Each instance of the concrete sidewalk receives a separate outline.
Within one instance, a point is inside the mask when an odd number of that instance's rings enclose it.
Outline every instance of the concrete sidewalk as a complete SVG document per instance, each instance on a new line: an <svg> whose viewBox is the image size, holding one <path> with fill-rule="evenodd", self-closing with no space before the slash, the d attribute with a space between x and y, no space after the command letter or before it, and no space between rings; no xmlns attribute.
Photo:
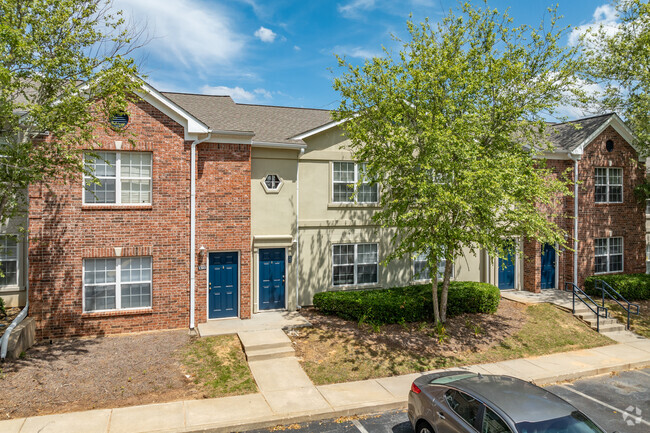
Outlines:
<svg viewBox="0 0 650 433"><path fill-rule="evenodd" d="M261 393L214 399L180 401L169 403L24 418L0 422L0 431L4 433L72 433L223 432L238 431L323 418L374 412L394 408L405 408L411 382L421 374L417 373L408 375L354 382L320 386L307 386L291 390ZM465 367L461 369L488 374L505 374L532 381L541 385L610 372L650 366L650 339L633 342L571 352ZM291 381L291 377L284 376L286 381Z"/></svg>

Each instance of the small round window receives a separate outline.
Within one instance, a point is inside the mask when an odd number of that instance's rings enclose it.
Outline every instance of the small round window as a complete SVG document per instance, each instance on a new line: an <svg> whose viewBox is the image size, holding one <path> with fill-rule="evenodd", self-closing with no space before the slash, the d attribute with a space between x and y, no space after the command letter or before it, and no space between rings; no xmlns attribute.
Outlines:
<svg viewBox="0 0 650 433"><path fill-rule="evenodd" d="M265 182L266 187L270 190L276 190L280 187L281 181L278 175L272 174L268 174L270 175L267 175L264 182Z"/></svg>
<svg viewBox="0 0 650 433"><path fill-rule="evenodd" d="M121 129L125 128L128 124L129 120L129 116L125 113L119 113L121 114L116 114L111 116L110 119L110 123L113 128L117 129Z"/></svg>

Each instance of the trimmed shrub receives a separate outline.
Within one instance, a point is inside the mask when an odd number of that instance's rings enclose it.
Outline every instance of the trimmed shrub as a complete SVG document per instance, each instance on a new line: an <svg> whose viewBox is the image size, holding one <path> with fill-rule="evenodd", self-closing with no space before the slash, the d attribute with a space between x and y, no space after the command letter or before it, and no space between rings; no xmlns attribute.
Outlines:
<svg viewBox="0 0 650 433"><path fill-rule="evenodd" d="M315 294L313 302L315 307L323 313L336 315L345 319L357 321L362 321L379 325L392 323L424 321L433 319L433 308L431 296L431 284L382 289L322 292ZM500 293L498 288L487 283L467 282L450 282L448 297L448 306L447 313L449 317L467 313L493 313L497 310L500 299Z"/></svg>
<svg viewBox="0 0 650 433"><path fill-rule="evenodd" d="M607 283L629 301L650 299L650 274L624 274L602 275L596 275L588 277L585 281L585 292L591 296L601 297L601 291L595 289L595 280L602 280Z"/></svg>
<svg viewBox="0 0 650 433"><path fill-rule="evenodd" d="M5 303L3 299L3 298L0 297L0 319L4 318L7 316L6 312Z"/></svg>

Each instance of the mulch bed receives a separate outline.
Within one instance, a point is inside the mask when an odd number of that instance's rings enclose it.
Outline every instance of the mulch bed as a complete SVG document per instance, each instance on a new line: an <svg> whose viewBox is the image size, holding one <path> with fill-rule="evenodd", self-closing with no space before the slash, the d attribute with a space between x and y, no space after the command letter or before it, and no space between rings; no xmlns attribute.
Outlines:
<svg viewBox="0 0 650 433"><path fill-rule="evenodd" d="M192 338L186 330L180 330L86 339L70 339L35 345L29 350L24 358L0 364L0 419L14 418L55 413L163 402L204 397L203 391L198 390L183 370L180 354Z"/></svg>
<svg viewBox="0 0 650 433"><path fill-rule="evenodd" d="M320 314L315 308L304 308L299 312L313 325L313 329L335 334L343 340L355 340L368 347L379 346L383 349L393 349L418 352L425 356L453 356L465 351L480 351L504 340L519 331L525 324L525 305L502 299L497 312L493 314L465 314L451 318L445 324L447 339L443 342L432 344L433 325L415 323L383 325L378 332L368 332L373 328L369 325L362 324L332 316ZM307 344L296 344L295 348L298 356L304 359L317 359L323 355L316 346ZM310 330L306 328L293 337L297 342L308 337ZM433 340L437 340L434 334Z"/></svg>

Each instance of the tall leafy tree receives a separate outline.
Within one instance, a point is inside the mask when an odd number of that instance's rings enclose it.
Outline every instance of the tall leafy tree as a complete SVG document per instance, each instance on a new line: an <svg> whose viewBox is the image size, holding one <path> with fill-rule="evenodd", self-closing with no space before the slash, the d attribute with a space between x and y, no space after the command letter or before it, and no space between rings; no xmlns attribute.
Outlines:
<svg viewBox="0 0 650 433"><path fill-rule="evenodd" d="M616 11L617 23L609 22L590 29L583 36L584 52L589 68L591 80L599 85L600 90L594 94L590 104L594 103L603 111L615 111L624 117L636 136L640 148L649 154L650 148L650 5L647 0L614 0L612 4Z"/></svg>
<svg viewBox="0 0 650 433"><path fill-rule="evenodd" d="M51 182L68 179L82 172L84 168L80 152L81 145L91 143L96 132L95 120L104 120L104 127L109 127L108 119L111 115L125 110L128 101L133 99L138 83L133 78L137 72L134 61L126 56L142 42L143 31L139 32L125 22L120 12L113 12L110 1L102 0L3 0L0 4L0 225L26 210L25 193L28 185L41 182L46 185Z"/></svg>
<svg viewBox="0 0 650 433"><path fill-rule="evenodd" d="M482 247L494 255L503 256L516 245L510 240L518 236L566 245L565 233L554 221L559 215L558 196L570 193L562 176L554 176L541 159L534 158L549 148L544 117L550 115L574 93L574 71L581 68L575 50L561 47L558 42L567 29L558 27L555 10L549 10L549 19L537 28L514 26L511 17L486 6L481 9L465 3L455 12L451 11L439 24L407 22L410 39L401 42L401 50L395 55L388 51L358 67L338 58L343 71L333 84L343 99L336 115L350 140L350 147L356 160L366 162L366 178L382 184L381 209L373 217L384 227L394 227L393 247L385 261L426 252L433 275L442 259L446 261L440 293L437 278L432 275L432 298L436 321L445 322L448 287L455 259L466 250L477 254Z"/></svg>

